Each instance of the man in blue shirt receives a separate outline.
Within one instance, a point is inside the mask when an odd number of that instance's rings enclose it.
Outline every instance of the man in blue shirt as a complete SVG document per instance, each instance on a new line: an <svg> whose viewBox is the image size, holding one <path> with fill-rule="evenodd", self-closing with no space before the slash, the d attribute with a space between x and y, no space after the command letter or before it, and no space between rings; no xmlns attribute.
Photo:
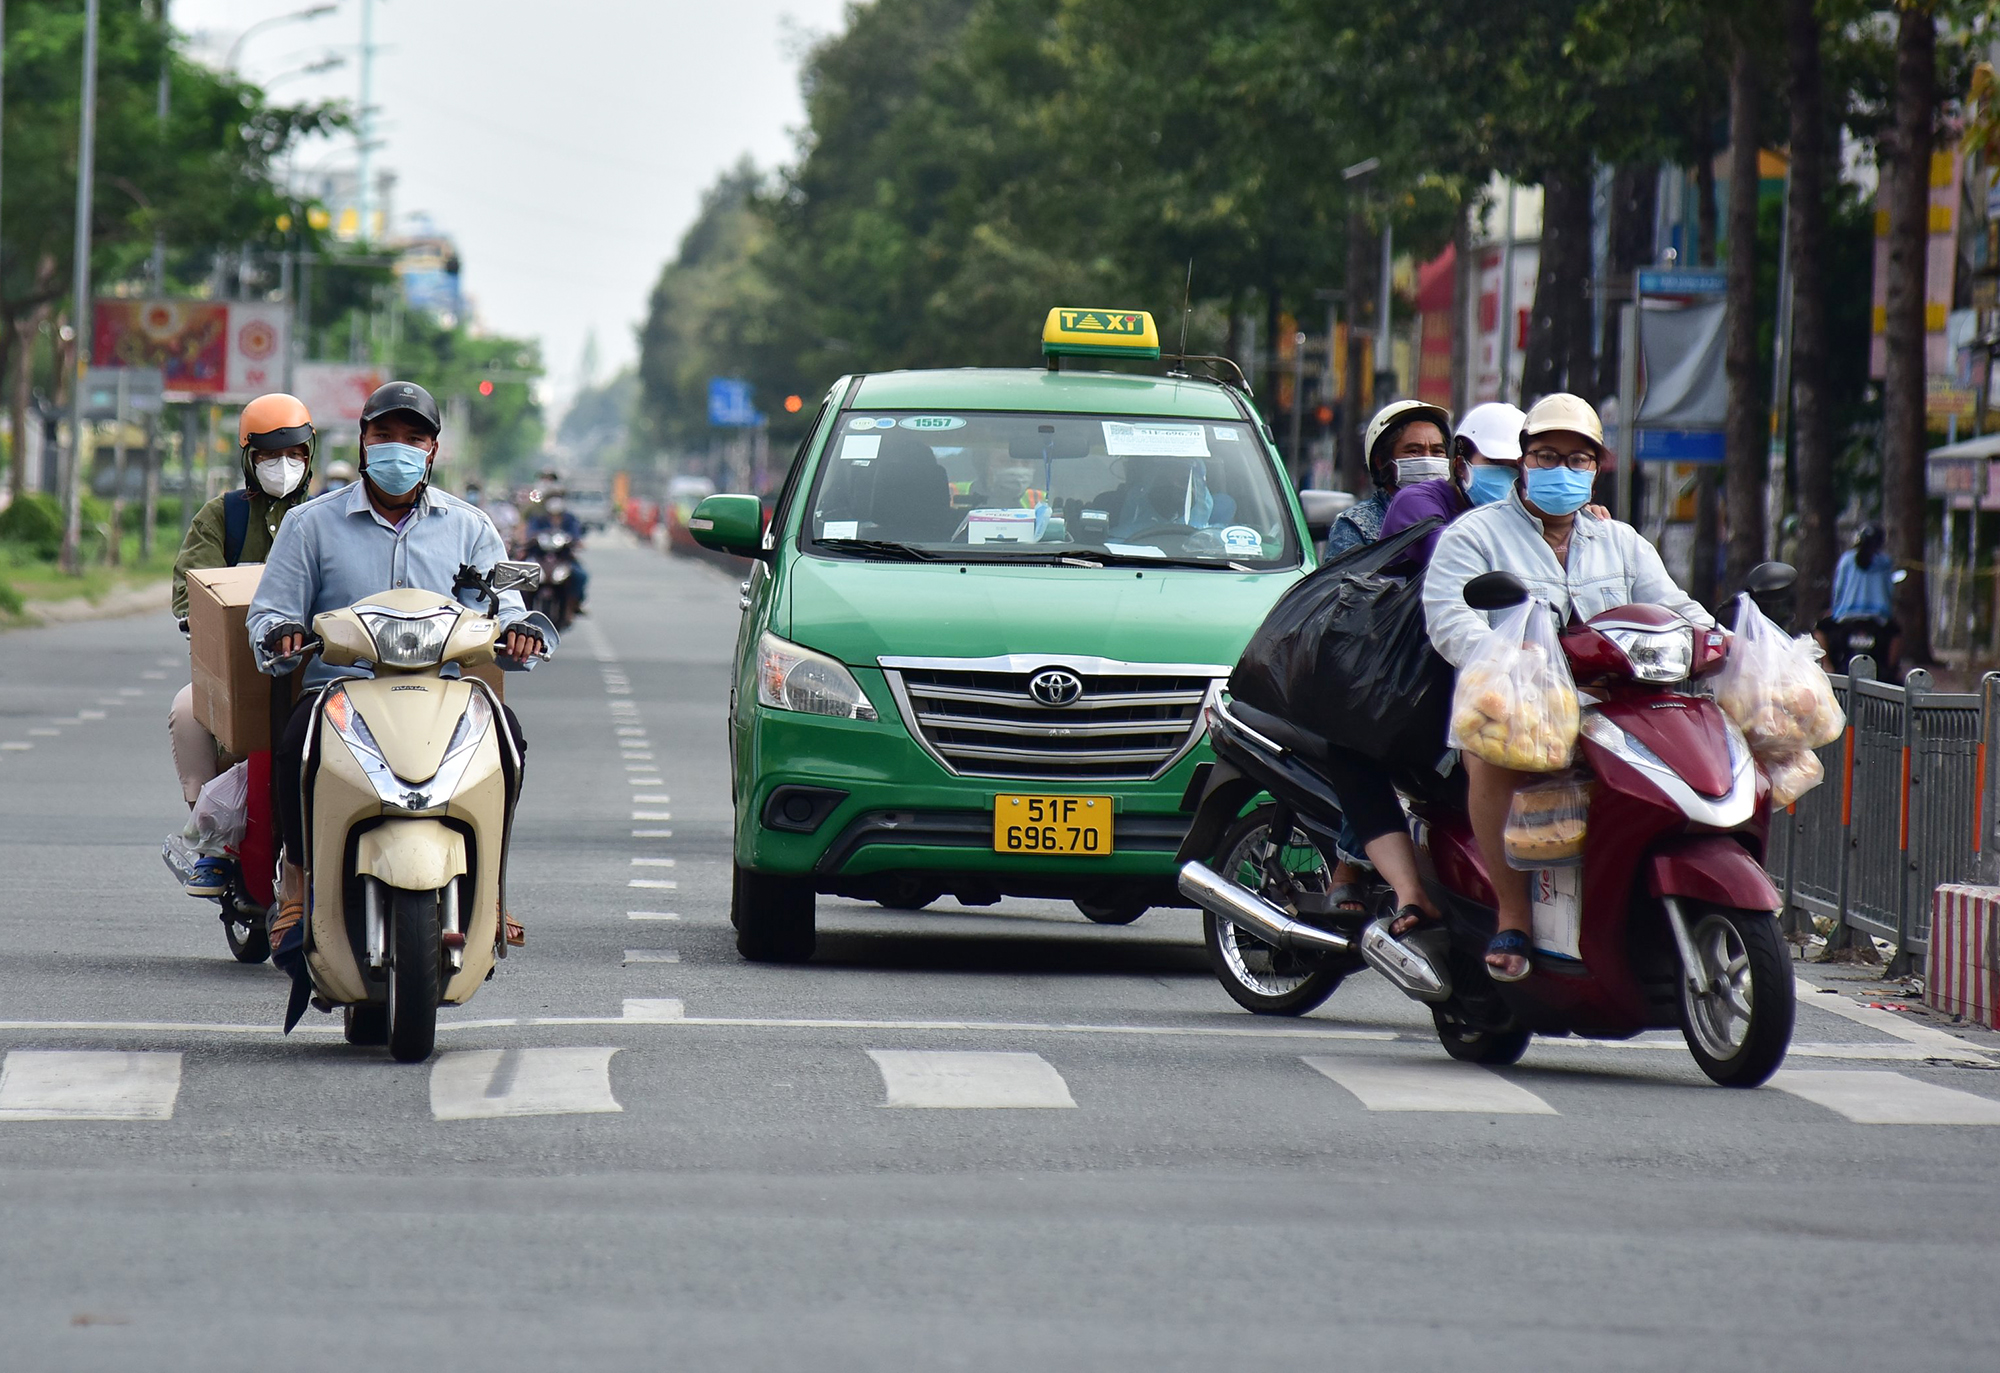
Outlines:
<svg viewBox="0 0 2000 1373"><path fill-rule="evenodd" d="M578 556L586 530L582 521L567 508L565 493L560 487L550 487L544 493L538 509L529 514L523 527L523 538L530 544L544 533L561 533L572 541L565 550L571 565L570 583L574 590L576 613L582 613L587 595L589 577Z"/></svg>
<svg viewBox="0 0 2000 1373"><path fill-rule="evenodd" d="M437 405L426 389L409 382L390 382L371 395L361 412L361 479L298 507L279 529L245 624L261 670L278 676L295 668L314 616L394 588L417 587L485 608L476 592L456 592L453 584L462 565L488 570L506 555L492 524L478 509L428 485L440 428ZM302 946L304 825L301 792L302 754L319 698L309 691L291 717L272 762L285 855L279 886L279 913L269 929L274 961L297 979L304 976ZM517 591L500 594L502 637L496 648L502 668L525 669L554 648L558 637L544 617L527 611ZM316 659L305 674L308 689L352 673ZM506 722L524 758L525 742L513 711L503 706ZM506 937L520 944L520 927L509 918Z"/></svg>
<svg viewBox="0 0 2000 1373"><path fill-rule="evenodd" d="M1900 659L1901 626L1894 616L1895 559L1886 550L1884 529L1872 520L1858 527L1854 547L1840 554L1834 573L1831 609L1817 628L1822 646L1831 647L1835 628L1841 621L1870 620L1882 623L1882 640L1886 646L1880 667L1885 674L1893 671ZM1844 654L1835 659L1844 667Z"/></svg>

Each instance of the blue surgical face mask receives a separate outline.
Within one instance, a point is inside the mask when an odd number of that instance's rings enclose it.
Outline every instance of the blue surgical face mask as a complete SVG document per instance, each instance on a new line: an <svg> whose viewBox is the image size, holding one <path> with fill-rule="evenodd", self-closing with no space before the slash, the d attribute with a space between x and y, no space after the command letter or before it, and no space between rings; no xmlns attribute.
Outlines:
<svg viewBox="0 0 2000 1373"><path fill-rule="evenodd" d="M1478 465L1470 467L1467 494L1474 505L1483 505L1503 500L1516 483L1516 469L1510 466Z"/></svg>
<svg viewBox="0 0 2000 1373"><path fill-rule="evenodd" d="M384 442L367 446L364 450L364 471L381 491L393 496L406 494L425 479L431 454L427 450L413 445L394 442Z"/></svg>
<svg viewBox="0 0 2000 1373"><path fill-rule="evenodd" d="M1596 475L1591 472L1580 472L1563 467L1551 469L1528 469L1526 476L1526 494L1529 501L1544 513L1559 516L1572 514L1589 502Z"/></svg>

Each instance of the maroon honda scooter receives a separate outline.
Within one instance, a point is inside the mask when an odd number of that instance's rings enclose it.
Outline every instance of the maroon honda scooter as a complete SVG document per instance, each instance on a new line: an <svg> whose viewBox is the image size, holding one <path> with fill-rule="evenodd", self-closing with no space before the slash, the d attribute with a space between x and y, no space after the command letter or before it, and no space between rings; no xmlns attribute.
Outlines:
<svg viewBox="0 0 2000 1373"><path fill-rule="evenodd" d="M1412 998L1430 1005L1442 1044L1453 1058L1492 1066L1517 1061L1535 1034L1624 1039L1649 1029L1678 1027L1702 1071L1723 1086L1756 1087L1779 1067L1789 1046L1796 1011L1792 963L1775 914L1782 902L1761 865L1769 813L1769 785L1739 732L1696 684L1726 661L1729 640L1657 606L1631 604L1563 628L1560 639L1577 685L1596 701L1583 712L1577 767L1591 779L1580 862L1530 873L1535 909L1533 971L1524 981L1500 984L1487 975L1484 954L1495 927L1493 888L1462 803L1407 797L1426 882L1444 917L1442 924L1399 941L1388 934L1387 916L1355 929L1283 896L1283 882L1250 889L1258 865L1229 861L1227 877L1199 861L1184 865L1180 889L1236 934L1303 968L1324 966L1334 984L1358 956ZM1328 824L1315 801L1314 739L1261 713L1224 701L1210 707L1211 739L1221 764L1204 800L1233 815L1246 789L1269 791L1308 838ZM1467 584L1466 602L1484 612L1520 605L1528 591L1513 574L1495 571ZM1753 585L1777 594L1788 588L1790 568L1768 564L1753 573ZM1205 831L1199 812L1190 837Z"/></svg>

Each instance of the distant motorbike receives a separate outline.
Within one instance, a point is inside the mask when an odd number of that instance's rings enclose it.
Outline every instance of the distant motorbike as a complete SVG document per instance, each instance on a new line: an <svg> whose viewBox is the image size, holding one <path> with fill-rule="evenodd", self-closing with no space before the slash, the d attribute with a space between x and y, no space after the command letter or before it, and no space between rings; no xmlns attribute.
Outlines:
<svg viewBox="0 0 2000 1373"><path fill-rule="evenodd" d="M1397 939L1387 932L1392 918L1328 911L1326 889L1339 800L1316 765L1326 741L1282 719L1224 699L1207 706L1209 737L1218 759L1182 850L1181 891L1206 911L1205 930L1215 972L1233 998L1254 1012L1298 1014L1318 1004L1364 962L1430 1009L1443 1047L1455 1059L1491 1065L1516 1062L1535 1033L1621 1040L1648 1029L1678 1026L1696 1063L1718 1084L1752 1088L1770 1078L1789 1048L1795 1009L1792 963L1774 914L1782 903L1761 865L1770 789L1736 726L1689 684L1724 663L1728 641L1656 606L1630 604L1564 628L1560 640L1577 683L1597 699L1584 713L1578 761L1592 780L1577 865L1534 872L1536 950L1528 979L1507 985L1488 977L1483 955L1495 928L1493 890L1461 800L1438 790L1406 792L1427 887L1445 918L1439 926ZM1520 604L1528 592L1514 575L1496 571L1467 584L1467 604L1488 612ZM1243 816L1260 792L1272 800Z"/></svg>
<svg viewBox="0 0 2000 1373"><path fill-rule="evenodd" d="M1892 645L1889 620L1876 616L1852 616L1828 622L1820 630L1827 654L1826 667L1829 672L1846 674L1853 659L1866 656L1876 664L1878 675L1886 678L1893 674L1898 665L1888 657Z"/></svg>
<svg viewBox="0 0 2000 1373"><path fill-rule="evenodd" d="M532 608L543 613L559 631L569 627L577 608L575 538L561 530L543 529L528 539L526 547L526 558L540 565L542 575Z"/></svg>

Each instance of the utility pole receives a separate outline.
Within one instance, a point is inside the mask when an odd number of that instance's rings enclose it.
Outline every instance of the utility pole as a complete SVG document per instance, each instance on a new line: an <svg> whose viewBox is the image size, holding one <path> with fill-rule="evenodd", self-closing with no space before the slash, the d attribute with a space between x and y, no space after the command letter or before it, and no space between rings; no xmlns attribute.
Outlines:
<svg viewBox="0 0 2000 1373"><path fill-rule="evenodd" d="M1516 229L1516 185L1510 178L1507 182L1505 202L1505 229L1501 255L1500 310L1498 348L1498 379L1496 399L1505 402L1509 400L1512 356L1516 326L1514 315L1514 264Z"/></svg>
<svg viewBox="0 0 2000 1373"><path fill-rule="evenodd" d="M85 398L84 375L87 367L92 329L90 252L92 243L91 214L93 199L96 77L99 0L86 0L74 254L74 299L72 317L74 347L71 404L70 455L65 474L67 482L65 526L60 559L62 570L75 575L80 569L79 552L81 499L86 460L84 428Z"/></svg>
<svg viewBox="0 0 2000 1373"><path fill-rule="evenodd" d="M1383 206L1383 221L1381 234L1377 334L1375 353L1375 368L1378 374L1392 374L1394 366L1391 325L1393 233L1386 200Z"/></svg>
<svg viewBox="0 0 2000 1373"><path fill-rule="evenodd" d="M373 18L374 0L361 0L361 32L359 62L360 100L356 129L358 138L357 205L357 237L362 243L372 241L370 226L372 191L372 152L374 140L374 110L372 98L372 83L375 48L373 37Z"/></svg>

